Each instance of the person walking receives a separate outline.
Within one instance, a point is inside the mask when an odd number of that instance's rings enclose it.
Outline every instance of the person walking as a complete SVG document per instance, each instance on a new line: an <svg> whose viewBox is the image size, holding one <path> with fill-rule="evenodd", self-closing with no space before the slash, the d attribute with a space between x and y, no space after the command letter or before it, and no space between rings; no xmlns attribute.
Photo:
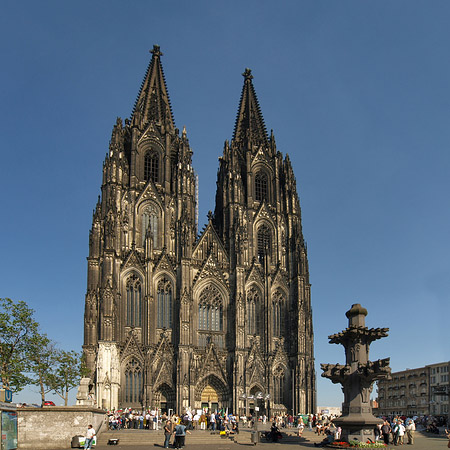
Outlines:
<svg viewBox="0 0 450 450"><path fill-rule="evenodd" d="M86 432L85 440L84 449L92 449L92 445L94 438L96 434L94 429L92 425L90 423L88 426L87 434Z"/></svg>

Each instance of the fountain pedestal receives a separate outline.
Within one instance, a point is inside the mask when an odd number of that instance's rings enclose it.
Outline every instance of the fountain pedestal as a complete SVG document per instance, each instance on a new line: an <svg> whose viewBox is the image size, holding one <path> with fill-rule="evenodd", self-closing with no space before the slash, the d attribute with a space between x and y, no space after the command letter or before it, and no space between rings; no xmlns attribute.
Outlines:
<svg viewBox="0 0 450 450"><path fill-rule="evenodd" d="M320 364L323 371L322 377L328 378L334 383L341 383L344 396L344 401L342 407L342 416L332 421L342 428L341 440L346 441L357 440L361 442L375 441L374 430L376 425L384 421L373 416L370 401L373 383L377 380L390 377L389 358L378 360L374 362L369 361L369 347L371 342L386 336L389 330L385 328L368 329L365 325L365 317L368 311L359 304L354 304L346 314L350 325L342 332L329 336L329 342L344 345L346 357L346 365L334 364Z"/></svg>

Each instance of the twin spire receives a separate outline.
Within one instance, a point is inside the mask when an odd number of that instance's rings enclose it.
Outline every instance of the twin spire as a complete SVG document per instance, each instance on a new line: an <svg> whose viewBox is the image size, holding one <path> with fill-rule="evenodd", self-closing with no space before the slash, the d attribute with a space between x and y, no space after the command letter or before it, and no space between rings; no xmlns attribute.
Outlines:
<svg viewBox="0 0 450 450"><path fill-rule="evenodd" d="M244 78L244 85L242 91L238 113L236 120L233 139L240 147L246 147L251 148L252 145L261 146L259 145L267 146L268 142L267 133L264 122L252 81L253 77L249 68L246 68L243 74Z"/></svg>
<svg viewBox="0 0 450 450"><path fill-rule="evenodd" d="M167 133L175 130L175 126L163 70L160 58L163 54L158 45L153 45L152 56L132 112L132 124L144 127L152 121L164 128ZM250 69L246 68L243 74L244 78L244 83L234 130L233 139L238 146L250 148L254 145L259 146L267 146L268 142L267 132L252 81L253 77Z"/></svg>
<svg viewBox="0 0 450 450"><path fill-rule="evenodd" d="M148 67L136 101L132 113L132 123L143 127L152 122L164 127L167 132L175 130L173 115L162 66L160 58L163 54L158 45L154 45L151 51L152 57Z"/></svg>

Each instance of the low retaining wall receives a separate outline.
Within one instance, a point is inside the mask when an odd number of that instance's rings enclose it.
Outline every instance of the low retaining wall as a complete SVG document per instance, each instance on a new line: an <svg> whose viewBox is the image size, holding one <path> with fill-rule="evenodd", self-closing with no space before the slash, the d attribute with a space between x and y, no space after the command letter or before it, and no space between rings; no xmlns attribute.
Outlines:
<svg viewBox="0 0 450 450"><path fill-rule="evenodd" d="M98 434L105 429L106 417L105 411L97 408L79 406L61 407L53 407L33 408L29 407L17 409L18 421L18 449L53 449L70 448L72 437L78 435L85 435L88 425L91 423Z"/></svg>

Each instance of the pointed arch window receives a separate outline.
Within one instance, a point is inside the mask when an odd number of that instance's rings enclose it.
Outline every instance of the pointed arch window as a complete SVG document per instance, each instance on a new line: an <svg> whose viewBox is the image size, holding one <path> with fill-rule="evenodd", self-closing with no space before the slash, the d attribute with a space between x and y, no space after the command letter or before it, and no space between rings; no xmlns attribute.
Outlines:
<svg viewBox="0 0 450 450"><path fill-rule="evenodd" d="M256 201L259 201L268 200L268 179L267 175L264 171L260 171L256 174L255 179L255 197Z"/></svg>
<svg viewBox="0 0 450 450"><path fill-rule="evenodd" d="M271 241L272 243L271 231L267 225L263 224L258 228L257 237L258 255L258 259L260 264L264 264L265 254L271 256Z"/></svg>
<svg viewBox="0 0 450 450"><path fill-rule="evenodd" d="M253 287L247 293L247 316L246 320L247 328L247 333L252 335L255 334L259 334L259 321L258 321L260 302L261 304L260 295L257 289Z"/></svg>
<svg viewBox="0 0 450 450"><path fill-rule="evenodd" d="M144 245L146 237L148 233L153 241L154 248L158 248L158 230L159 216L157 208L153 205L151 205L146 207L142 216L142 245Z"/></svg>
<svg viewBox="0 0 450 450"><path fill-rule="evenodd" d="M283 404L284 402L284 372L282 367L280 366L279 366L275 369L274 374L274 403L277 404Z"/></svg>
<svg viewBox="0 0 450 450"><path fill-rule="evenodd" d="M172 327L173 304L172 299L172 283L164 277L158 282L157 287L157 327L171 329Z"/></svg>
<svg viewBox="0 0 450 450"><path fill-rule="evenodd" d="M142 313L141 309L142 307L142 292L141 281L137 276L133 274L128 279L126 285L126 325L133 327L141 327Z"/></svg>
<svg viewBox="0 0 450 450"><path fill-rule="evenodd" d="M223 331L223 309L222 296L216 287L212 285L208 285L202 292L200 296L198 313L199 323L198 330Z"/></svg>
<svg viewBox="0 0 450 450"><path fill-rule="evenodd" d="M125 404L141 403L142 398L143 380L143 373L142 368L140 364L136 359L132 358L127 364L125 370Z"/></svg>
<svg viewBox="0 0 450 450"><path fill-rule="evenodd" d="M272 331L274 337L282 337L282 331L284 324L284 315L283 311L284 307L284 299L282 294L278 290L273 294L272 309Z"/></svg>
<svg viewBox="0 0 450 450"><path fill-rule="evenodd" d="M151 180L153 183L157 183L159 180L159 155L157 151L153 150L150 150L146 152L144 159L144 177L146 181Z"/></svg>

